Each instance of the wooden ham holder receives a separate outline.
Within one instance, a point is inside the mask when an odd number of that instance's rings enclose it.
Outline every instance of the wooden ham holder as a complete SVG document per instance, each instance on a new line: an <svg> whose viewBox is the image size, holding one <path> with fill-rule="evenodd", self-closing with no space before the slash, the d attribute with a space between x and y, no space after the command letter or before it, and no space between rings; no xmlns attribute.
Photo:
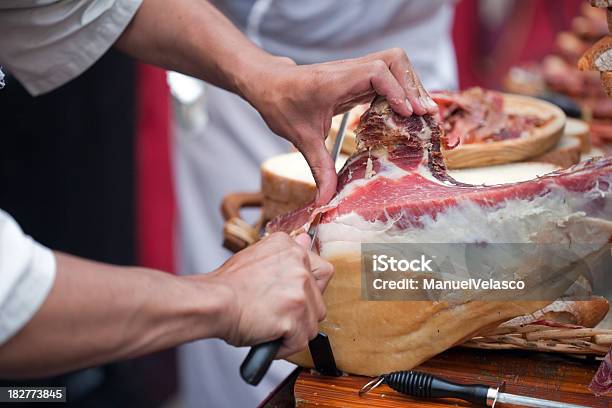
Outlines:
<svg viewBox="0 0 612 408"><path fill-rule="evenodd" d="M229 250L235 253L258 241L263 223L262 217L255 226L252 226L242 219L240 215L241 208L257 207L261 207L263 202L263 194L259 192L255 193L233 193L225 196L222 202L221 211L225 222L223 234L224 236L223 246Z"/></svg>

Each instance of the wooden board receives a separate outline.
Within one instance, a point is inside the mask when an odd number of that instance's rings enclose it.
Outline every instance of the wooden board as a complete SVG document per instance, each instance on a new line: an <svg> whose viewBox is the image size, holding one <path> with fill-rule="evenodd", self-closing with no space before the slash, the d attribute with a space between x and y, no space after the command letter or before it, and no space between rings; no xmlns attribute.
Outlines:
<svg viewBox="0 0 612 408"><path fill-rule="evenodd" d="M464 349L451 349L431 359L415 369L433 374L458 383L481 383L495 387L505 381L505 392L571 403L592 407L612 407L612 397L596 397L586 388L599 364L598 360L582 359L558 355L517 351L496 352ZM295 407L361 407L384 408L413 406L418 407L470 407L469 403L458 400L417 400L398 393L386 386L382 386L362 397L358 397L358 391L370 378L359 376L325 377L304 368L297 379L294 387Z"/></svg>

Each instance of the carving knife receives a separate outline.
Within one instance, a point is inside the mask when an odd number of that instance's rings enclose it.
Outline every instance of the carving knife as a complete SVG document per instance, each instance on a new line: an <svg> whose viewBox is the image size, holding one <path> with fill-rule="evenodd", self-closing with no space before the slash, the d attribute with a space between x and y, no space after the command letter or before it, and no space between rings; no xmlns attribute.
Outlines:
<svg viewBox="0 0 612 408"><path fill-rule="evenodd" d="M268 342L262 343L252 347L245 359L240 367L240 374L244 381L254 386L258 384L265 375L276 355L282 343L282 339L277 339ZM327 337L324 333L319 332L317 336L309 342L309 346L315 367L319 371L323 374L337 376L340 372L337 370L329 341ZM349 113L348 112L343 115L340 127L335 140L331 155L335 164L341 150L348 121ZM311 239L310 251L312 251L315 247L316 236L321 215L317 215L311 224L308 233Z"/></svg>
<svg viewBox="0 0 612 408"><path fill-rule="evenodd" d="M345 134L346 128L348 121L349 114L348 112L343 115L339 130L336 136L332 150L331 156L335 165L340 154ZM311 224L309 228L308 233L311 239L310 249L312 252L315 248L316 237L320 220L320 212L314 219Z"/></svg>
<svg viewBox="0 0 612 408"><path fill-rule="evenodd" d="M337 368L329 339L325 333L319 332L316 337L309 342L309 349L316 371L323 375L339 377L342 373ZM335 165L339 156L343 142L348 121L349 114L348 112L343 115L339 130L337 134L331 154L333 160ZM318 228L321 217L321 212L315 218L311 224L308 233L311 239L310 250L316 250L315 245Z"/></svg>

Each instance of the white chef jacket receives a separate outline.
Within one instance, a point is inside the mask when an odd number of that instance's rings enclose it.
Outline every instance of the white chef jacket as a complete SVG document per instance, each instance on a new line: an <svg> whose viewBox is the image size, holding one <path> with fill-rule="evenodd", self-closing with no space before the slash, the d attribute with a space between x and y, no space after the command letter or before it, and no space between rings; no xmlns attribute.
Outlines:
<svg viewBox="0 0 612 408"><path fill-rule="evenodd" d="M457 85L456 66L451 34L454 0L320 0L314 1L290 0L213 0L214 4L254 41L271 53L290 57L301 64L355 57L396 46L405 49L427 89L455 89ZM256 110L238 97L216 87L205 85L205 100L198 108L207 121L194 120L193 106L181 106L175 119L175 176L179 213L179 269L182 274L209 272L219 266L231 254L222 248L222 220L219 209L222 197L226 194L239 191L258 191L260 184L259 163L270 157L287 151L290 145L270 131ZM275 361L266 376L256 388L246 384L239 378L239 367L249 348L234 348L219 340L211 339L190 343L179 348L180 383L186 408L207 407L255 407L295 367L284 361Z"/></svg>
<svg viewBox="0 0 612 408"><path fill-rule="evenodd" d="M109 49L126 27L138 8L142 0L0 0L0 63L17 78L31 94L36 95L52 90L71 80L87 69ZM25 325L42 305L53 285L55 274L55 260L52 252L23 233L12 217L0 209L0 344L4 343ZM0 125L0 137L11 137L2 131Z"/></svg>
<svg viewBox="0 0 612 408"><path fill-rule="evenodd" d="M52 90L72 80L91 66L107 51L118 38L131 20L143 0L0 0L0 64L19 80L32 95L38 95Z"/></svg>

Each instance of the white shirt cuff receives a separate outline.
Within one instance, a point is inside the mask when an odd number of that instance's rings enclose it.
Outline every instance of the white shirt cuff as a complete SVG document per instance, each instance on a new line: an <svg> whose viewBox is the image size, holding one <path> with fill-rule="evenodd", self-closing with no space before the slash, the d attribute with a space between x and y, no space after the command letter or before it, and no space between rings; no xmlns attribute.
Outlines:
<svg viewBox="0 0 612 408"><path fill-rule="evenodd" d="M4 218L6 214L0 211L0 256L6 259L0 261L0 345L4 343L14 335L27 324L42 305L50 292L54 282L56 270L56 262L52 251L36 242L30 237L23 234L13 220Z"/></svg>

